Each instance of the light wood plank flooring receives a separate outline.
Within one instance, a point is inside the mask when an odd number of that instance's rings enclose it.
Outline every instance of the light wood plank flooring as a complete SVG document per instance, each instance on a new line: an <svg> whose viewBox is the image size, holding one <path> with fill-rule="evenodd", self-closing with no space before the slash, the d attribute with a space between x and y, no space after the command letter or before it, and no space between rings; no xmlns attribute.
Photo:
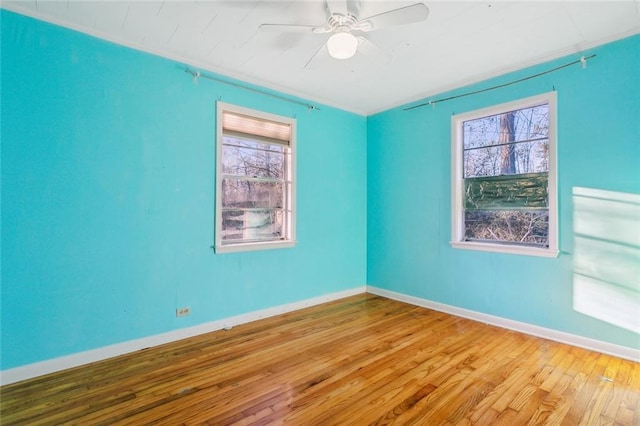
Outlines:
<svg viewBox="0 0 640 426"><path fill-rule="evenodd" d="M364 294L130 354L0 388L2 425L73 424L168 424L249 425L253 424L332 425L406 424L429 425L512 425L537 424L562 425L640 425L640 364L517 333L368 294Z"/></svg>

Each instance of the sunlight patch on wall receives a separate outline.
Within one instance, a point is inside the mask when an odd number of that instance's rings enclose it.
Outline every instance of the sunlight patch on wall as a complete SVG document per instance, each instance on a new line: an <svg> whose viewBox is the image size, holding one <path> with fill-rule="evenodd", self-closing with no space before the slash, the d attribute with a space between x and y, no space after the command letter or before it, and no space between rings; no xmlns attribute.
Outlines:
<svg viewBox="0 0 640 426"><path fill-rule="evenodd" d="M640 195L587 188L573 187L574 218L574 252L573 279L574 291L573 304L576 311L640 334Z"/></svg>

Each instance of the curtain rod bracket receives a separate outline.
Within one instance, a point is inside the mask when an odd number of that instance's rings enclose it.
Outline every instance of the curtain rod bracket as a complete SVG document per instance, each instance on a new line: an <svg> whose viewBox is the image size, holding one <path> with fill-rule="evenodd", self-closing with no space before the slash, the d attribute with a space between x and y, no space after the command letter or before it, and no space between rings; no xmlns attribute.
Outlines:
<svg viewBox="0 0 640 426"><path fill-rule="evenodd" d="M586 56L581 56L580 61L582 65L582 68L585 69L587 65L587 61L585 57Z"/></svg>

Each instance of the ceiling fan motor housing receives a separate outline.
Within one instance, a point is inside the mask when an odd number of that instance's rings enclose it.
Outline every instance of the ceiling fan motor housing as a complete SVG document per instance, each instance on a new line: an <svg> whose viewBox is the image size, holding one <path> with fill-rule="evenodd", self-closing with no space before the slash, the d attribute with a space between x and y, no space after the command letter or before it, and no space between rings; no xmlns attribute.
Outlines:
<svg viewBox="0 0 640 426"><path fill-rule="evenodd" d="M345 27L350 28L354 27L358 22L358 20L356 16L349 14L345 16L341 14L335 13L330 16L328 22L331 28L337 30L341 27Z"/></svg>

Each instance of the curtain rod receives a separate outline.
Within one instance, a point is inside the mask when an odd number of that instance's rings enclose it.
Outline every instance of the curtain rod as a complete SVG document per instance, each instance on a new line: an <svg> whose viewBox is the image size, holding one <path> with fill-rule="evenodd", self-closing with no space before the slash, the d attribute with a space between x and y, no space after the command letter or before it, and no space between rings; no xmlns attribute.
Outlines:
<svg viewBox="0 0 640 426"><path fill-rule="evenodd" d="M257 89L252 88L241 84L235 83L219 78L210 75L204 74L199 71L195 71L187 68L183 71L193 76L195 82L199 78L203 78L232 86L238 88L282 100L299 105L306 107L309 110L319 110L320 108L314 105L292 99L288 97L277 95L264 91Z"/></svg>
<svg viewBox="0 0 640 426"><path fill-rule="evenodd" d="M583 68L586 68L587 60L594 58L597 55L593 54L587 57L583 56L577 60L551 69L513 81L494 86L487 88L469 92L444 98L433 100L409 107L403 109L403 111L407 111L430 105L433 106L437 103L443 102L467 96L481 93L493 90L521 82L547 74L551 73L570 66L580 63L582 64Z"/></svg>

